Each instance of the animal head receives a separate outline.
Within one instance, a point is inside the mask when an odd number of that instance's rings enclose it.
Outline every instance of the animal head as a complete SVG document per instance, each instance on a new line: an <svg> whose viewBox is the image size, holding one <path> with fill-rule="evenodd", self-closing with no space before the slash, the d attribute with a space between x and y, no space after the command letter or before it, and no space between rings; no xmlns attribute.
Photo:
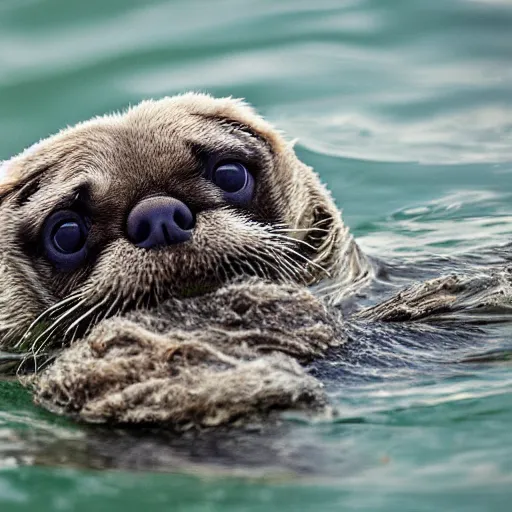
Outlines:
<svg viewBox="0 0 512 512"><path fill-rule="evenodd" d="M242 101L189 93L181 96L143 102L121 114L105 115L64 130L0 165L0 346L8 347L41 348L57 337L62 340L108 315L129 308L144 307L169 297L199 294L242 276L255 276L265 280L313 285L331 276L340 292L365 273L363 258L343 224L332 199L312 169L298 160L290 143Z"/></svg>

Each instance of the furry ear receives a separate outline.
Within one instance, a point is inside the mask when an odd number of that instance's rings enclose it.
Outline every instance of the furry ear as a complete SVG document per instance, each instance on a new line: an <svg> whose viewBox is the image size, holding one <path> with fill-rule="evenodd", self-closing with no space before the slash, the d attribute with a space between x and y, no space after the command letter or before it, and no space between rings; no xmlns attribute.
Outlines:
<svg viewBox="0 0 512 512"><path fill-rule="evenodd" d="M21 185L37 171L37 168L30 164L30 157L36 153L41 148L43 140L34 144L8 160L0 161L0 200L5 196Z"/></svg>
<svg viewBox="0 0 512 512"><path fill-rule="evenodd" d="M16 159L11 159L11 160L0 162L0 199L5 195L12 191L21 180L21 174L18 163Z"/></svg>

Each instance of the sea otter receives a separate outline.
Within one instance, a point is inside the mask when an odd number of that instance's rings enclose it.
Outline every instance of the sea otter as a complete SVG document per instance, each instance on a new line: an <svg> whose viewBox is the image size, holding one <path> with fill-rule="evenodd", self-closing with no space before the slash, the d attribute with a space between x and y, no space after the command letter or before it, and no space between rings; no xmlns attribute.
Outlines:
<svg viewBox="0 0 512 512"><path fill-rule="evenodd" d="M328 403L322 384L300 366L343 346L349 336L341 306L385 274L385 265L374 264L360 249L344 224L331 196L314 171L298 159L290 142L242 101L191 93L155 101L145 101L121 114L106 115L66 129L0 165L0 348L5 352L4 369L34 369L38 376L31 380L37 402L52 410L75 415L86 420L136 423L157 422L183 428L221 424L283 408L324 409ZM490 286L472 287L473 280L451 278L426 284L352 316L357 321L409 321L449 317L485 303L481 290ZM510 276L506 272L494 288L492 310Z"/></svg>

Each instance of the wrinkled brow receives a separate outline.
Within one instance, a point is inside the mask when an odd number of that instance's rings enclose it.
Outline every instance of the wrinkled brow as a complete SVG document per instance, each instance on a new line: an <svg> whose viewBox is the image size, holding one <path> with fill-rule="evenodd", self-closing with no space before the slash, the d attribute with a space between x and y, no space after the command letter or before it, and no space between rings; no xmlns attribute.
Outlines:
<svg viewBox="0 0 512 512"><path fill-rule="evenodd" d="M45 218L53 211L63 209L74 208L78 205L80 205L81 210L88 209L90 201L90 191L89 184L83 179L79 177L64 187L60 186L53 190L41 189L39 198L35 193L32 201L28 201L23 204L23 217L21 221L21 231L26 239L32 238L35 239L43 224Z"/></svg>
<svg viewBox="0 0 512 512"><path fill-rule="evenodd" d="M271 146L264 138L257 134L248 126L239 122L224 118L210 116L198 115L202 119L215 125L215 136L209 136L201 138L189 138L184 141L194 157L203 163L208 162L211 158L215 159L232 158L239 159L245 161L255 161L273 154Z"/></svg>
<svg viewBox="0 0 512 512"><path fill-rule="evenodd" d="M203 119L215 122L217 126L223 130L226 135L233 135L242 134L250 137L256 140L261 144L265 146L268 150L272 151L272 147L266 139L255 131L250 126L239 121L224 117L200 114L193 114Z"/></svg>
<svg viewBox="0 0 512 512"><path fill-rule="evenodd" d="M204 164L213 159L221 160L225 158L230 159L239 159L245 161L251 161L257 159L262 153L260 148L251 146L239 140L232 140L226 138L218 141L199 142L197 141L186 141L186 144L194 157L200 162Z"/></svg>
<svg viewBox="0 0 512 512"><path fill-rule="evenodd" d="M9 161L0 164L0 202L6 197L25 188L25 201L29 200L31 195L38 191L39 187L36 183L41 183L45 176L54 168L69 154L73 152L73 148L62 151L55 154L39 153L39 147L42 143L36 143L25 151L14 157Z"/></svg>
<svg viewBox="0 0 512 512"><path fill-rule="evenodd" d="M21 203L28 201L32 195L36 193L40 188L41 177L51 166L46 165L36 169L29 173L19 176L9 176L7 168L5 176L0 176L0 202L7 197L20 191L21 191Z"/></svg>

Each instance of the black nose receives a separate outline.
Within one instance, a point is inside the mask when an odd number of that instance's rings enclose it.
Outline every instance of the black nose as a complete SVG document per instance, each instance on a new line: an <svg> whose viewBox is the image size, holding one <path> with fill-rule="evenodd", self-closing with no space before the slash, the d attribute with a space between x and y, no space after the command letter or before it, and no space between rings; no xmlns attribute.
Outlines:
<svg viewBox="0 0 512 512"><path fill-rule="evenodd" d="M179 200L169 197L152 197L143 200L136 205L129 214L127 221L127 234L131 242L138 247L147 248L161 247L184 242L190 239L195 222L193 214L187 206Z"/></svg>

